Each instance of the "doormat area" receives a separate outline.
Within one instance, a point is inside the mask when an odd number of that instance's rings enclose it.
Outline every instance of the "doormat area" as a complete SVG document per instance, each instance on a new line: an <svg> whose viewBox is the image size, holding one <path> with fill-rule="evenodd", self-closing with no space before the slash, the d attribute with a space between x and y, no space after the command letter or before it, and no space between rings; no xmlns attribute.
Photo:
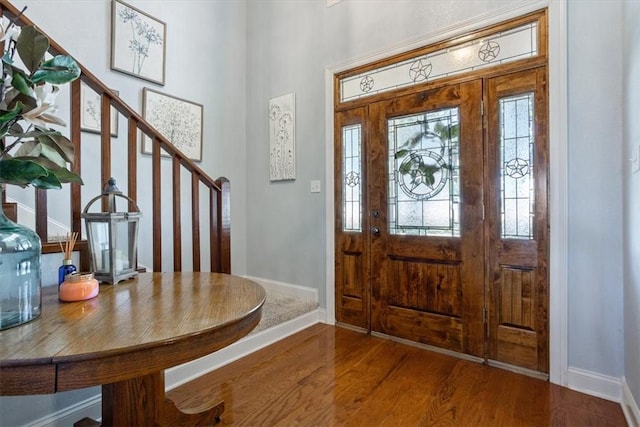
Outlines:
<svg viewBox="0 0 640 427"><path fill-rule="evenodd" d="M314 301L297 298L275 292L270 290L266 290L266 299L262 311L262 319L255 329L249 333L252 334L288 321L306 313L310 312L318 308L318 303Z"/></svg>

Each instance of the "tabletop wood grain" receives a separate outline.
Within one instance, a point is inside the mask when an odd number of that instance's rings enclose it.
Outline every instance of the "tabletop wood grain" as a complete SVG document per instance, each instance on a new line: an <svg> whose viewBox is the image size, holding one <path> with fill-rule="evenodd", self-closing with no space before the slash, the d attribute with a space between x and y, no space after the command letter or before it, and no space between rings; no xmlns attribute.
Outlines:
<svg viewBox="0 0 640 427"><path fill-rule="evenodd" d="M57 287L43 287L43 311L41 317L27 324L0 332L0 395L31 394L49 393L114 382L159 371L205 355L225 346L247 334L259 321L265 297L264 289L250 280L225 274L211 273L142 273L137 278L115 285L101 285L98 297L88 301L68 303L58 301Z"/></svg>

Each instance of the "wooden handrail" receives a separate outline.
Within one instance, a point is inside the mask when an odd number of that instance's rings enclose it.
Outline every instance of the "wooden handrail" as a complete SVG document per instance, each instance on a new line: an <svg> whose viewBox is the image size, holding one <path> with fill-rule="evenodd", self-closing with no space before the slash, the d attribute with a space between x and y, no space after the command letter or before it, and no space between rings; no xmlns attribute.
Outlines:
<svg viewBox="0 0 640 427"><path fill-rule="evenodd" d="M201 271L203 256L209 254L210 271L230 273L230 186L227 178L213 179L168 140L79 62L82 77L70 84L70 139L74 146L76 155L71 170L81 176L81 81L101 97L100 161L101 167L99 189L111 176L111 149L112 139L110 126L112 107L127 120L127 180L129 197L137 202L139 185L152 188L152 198L153 271L165 271L168 267L162 263L163 234L171 230L173 242L173 271L184 270L181 239L184 233L180 223L182 202L180 182L180 174L185 170L191 175L191 215L192 271ZM161 151L171 157L172 173L171 193L173 210L173 226L169 227L168 221L162 219L162 192ZM36 231L43 241L43 253L59 251L57 243L48 243L47 222L47 191L36 190ZM142 183L138 183L138 135L140 131L152 141L151 176ZM82 207L80 185L71 183L70 222L72 231L81 231L81 213ZM6 0L0 0L1 15L12 19L16 18L19 25L36 25ZM201 247L201 209L204 205L209 211L209 249L203 251ZM49 52L53 55L71 55L48 35L50 42ZM202 204L200 198L200 185L209 191L210 204ZM88 268L88 253L81 253L82 268ZM82 242L78 246L82 252L87 250L87 245Z"/></svg>

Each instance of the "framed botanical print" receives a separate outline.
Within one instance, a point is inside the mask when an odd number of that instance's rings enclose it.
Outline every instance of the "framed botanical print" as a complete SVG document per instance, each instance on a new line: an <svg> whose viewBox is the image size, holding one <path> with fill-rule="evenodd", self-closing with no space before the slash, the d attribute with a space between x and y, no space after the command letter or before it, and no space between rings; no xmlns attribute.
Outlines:
<svg viewBox="0 0 640 427"><path fill-rule="evenodd" d="M81 84L81 130L94 133L101 133L101 97L83 82ZM116 109L112 107L110 117L111 121L110 126L110 135L117 138L118 132L118 113ZM118 91L112 90L117 95Z"/></svg>
<svg viewBox="0 0 640 427"><path fill-rule="evenodd" d="M192 160L201 162L202 156L203 126L203 106L199 104L149 89L143 88L143 117L170 142ZM152 140L146 136L142 137L142 153L151 155L152 149Z"/></svg>
<svg viewBox="0 0 640 427"><path fill-rule="evenodd" d="M111 69L162 85L165 83L166 26L165 23L138 9L119 0L113 0L112 7L112 33L111 56Z"/></svg>

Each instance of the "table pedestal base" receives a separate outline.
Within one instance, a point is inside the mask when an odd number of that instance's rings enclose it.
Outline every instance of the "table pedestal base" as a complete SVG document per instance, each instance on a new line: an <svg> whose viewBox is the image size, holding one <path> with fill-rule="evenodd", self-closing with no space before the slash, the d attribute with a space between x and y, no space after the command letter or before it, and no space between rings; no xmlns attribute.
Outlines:
<svg viewBox="0 0 640 427"><path fill-rule="evenodd" d="M102 386L102 424L88 418L83 419L74 424L74 427L117 426L210 426L219 422L220 417L224 410L224 402L220 402L212 406L205 406L180 410L173 401L165 397L164 371L151 374Z"/></svg>

